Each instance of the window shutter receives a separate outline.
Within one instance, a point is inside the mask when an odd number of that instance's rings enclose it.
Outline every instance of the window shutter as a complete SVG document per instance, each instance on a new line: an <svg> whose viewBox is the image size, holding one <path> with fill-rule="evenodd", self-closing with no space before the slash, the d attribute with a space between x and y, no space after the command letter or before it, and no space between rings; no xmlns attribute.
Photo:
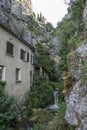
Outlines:
<svg viewBox="0 0 87 130"><path fill-rule="evenodd" d="M20 59L23 59L23 55L22 50L21 48L20 55Z"/></svg>
<svg viewBox="0 0 87 130"><path fill-rule="evenodd" d="M14 47L12 43L8 42L7 43L6 53L11 54L9 55L13 55L13 47Z"/></svg>

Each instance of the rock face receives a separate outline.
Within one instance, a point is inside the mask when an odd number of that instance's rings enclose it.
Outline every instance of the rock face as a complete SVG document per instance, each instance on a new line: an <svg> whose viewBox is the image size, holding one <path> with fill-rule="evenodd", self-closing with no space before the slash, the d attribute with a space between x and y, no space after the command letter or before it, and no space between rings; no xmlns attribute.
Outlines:
<svg viewBox="0 0 87 130"><path fill-rule="evenodd" d="M83 21L84 23L87 22L87 0L86 0L86 4L83 12Z"/></svg>
<svg viewBox="0 0 87 130"><path fill-rule="evenodd" d="M68 123L72 125L76 126L76 130L87 130L87 82L86 80L84 84L83 82L82 75L83 77L82 71L84 67L85 61L87 64L86 60L87 62L87 41L86 41L78 48L77 48L76 52L76 56L75 56L77 59L77 71L76 69L72 69L72 67L71 65L71 69L70 69L76 79L77 80L75 85L74 85L72 90L68 98L66 95L65 100L67 104L67 106L65 118ZM85 77L86 79L87 77L87 72L86 70Z"/></svg>
<svg viewBox="0 0 87 130"><path fill-rule="evenodd" d="M12 17L13 14L17 16L18 17L22 16L23 14L26 15L33 15L32 4L31 0L0 0L0 21L6 23L8 23L9 22L11 17Z"/></svg>
<svg viewBox="0 0 87 130"><path fill-rule="evenodd" d="M33 14L32 5L32 4L31 0L12 0L11 5L12 3L12 7L11 10L12 8L12 13L16 14L17 15L23 15L21 14L32 15Z"/></svg>
<svg viewBox="0 0 87 130"><path fill-rule="evenodd" d="M11 7L11 1L9 0L1 0L0 3L0 22L7 23L8 24L10 19Z"/></svg>

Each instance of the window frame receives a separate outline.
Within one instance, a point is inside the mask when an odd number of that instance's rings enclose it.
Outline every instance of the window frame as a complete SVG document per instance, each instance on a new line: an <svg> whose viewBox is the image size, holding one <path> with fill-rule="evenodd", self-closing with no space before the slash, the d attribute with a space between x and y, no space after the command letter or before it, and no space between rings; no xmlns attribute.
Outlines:
<svg viewBox="0 0 87 130"><path fill-rule="evenodd" d="M30 86L32 84L33 80L33 73L31 69L30 71Z"/></svg>
<svg viewBox="0 0 87 130"><path fill-rule="evenodd" d="M26 50L25 52L22 48L20 51L20 59L24 61L26 60Z"/></svg>
<svg viewBox="0 0 87 130"><path fill-rule="evenodd" d="M9 56L14 56L14 46L11 42L7 41L6 48L6 54L11 55Z"/></svg>
<svg viewBox="0 0 87 130"><path fill-rule="evenodd" d="M31 62L32 66L34 61L33 60L33 55L31 55Z"/></svg>
<svg viewBox="0 0 87 130"><path fill-rule="evenodd" d="M0 68L2 68L2 72L1 76L0 81L5 81L5 66L1 65L0 64Z"/></svg>
<svg viewBox="0 0 87 130"><path fill-rule="evenodd" d="M30 58L29 52L27 52L27 62L29 62Z"/></svg>
<svg viewBox="0 0 87 130"><path fill-rule="evenodd" d="M21 82L21 69L20 68L16 68L15 73L15 78L16 82Z"/></svg>
<svg viewBox="0 0 87 130"><path fill-rule="evenodd" d="M30 56L29 52L24 51L26 50L20 49L20 59L26 62L29 62L30 58Z"/></svg>

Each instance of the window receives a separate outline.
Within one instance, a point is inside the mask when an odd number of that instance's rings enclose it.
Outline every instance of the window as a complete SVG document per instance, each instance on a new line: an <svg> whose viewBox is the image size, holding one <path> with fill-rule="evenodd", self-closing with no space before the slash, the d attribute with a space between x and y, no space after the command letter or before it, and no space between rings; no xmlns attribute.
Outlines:
<svg viewBox="0 0 87 130"><path fill-rule="evenodd" d="M18 68L16 68L16 81L21 81L21 70Z"/></svg>
<svg viewBox="0 0 87 130"><path fill-rule="evenodd" d="M31 54L31 64L33 64L33 56Z"/></svg>
<svg viewBox="0 0 87 130"><path fill-rule="evenodd" d="M29 62L29 53L27 53L27 62Z"/></svg>
<svg viewBox="0 0 87 130"><path fill-rule="evenodd" d="M13 49L14 47L12 43L8 42L7 41L6 53L13 56Z"/></svg>
<svg viewBox="0 0 87 130"><path fill-rule="evenodd" d="M25 51L21 49L20 56L21 59L25 61L26 57L26 52Z"/></svg>
<svg viewBox="0 0 87 130"><path fill-rule="evenodd" d="M33 79L33 75L31 70L30 72L30 84L32 84Z"/></svg>
<svg viewBox="0 0 87 130"><path fill-rule="evenodd" d="M22 59L24 61L29 62L29 53L25 51L22 49L21 48L20 55L20 59Z"/></svg>
<svg viewBox="0 0 87 130"><path fill-rule="evenodd" d="M0 65L0 81L5 81L5 67Z"/></svg>

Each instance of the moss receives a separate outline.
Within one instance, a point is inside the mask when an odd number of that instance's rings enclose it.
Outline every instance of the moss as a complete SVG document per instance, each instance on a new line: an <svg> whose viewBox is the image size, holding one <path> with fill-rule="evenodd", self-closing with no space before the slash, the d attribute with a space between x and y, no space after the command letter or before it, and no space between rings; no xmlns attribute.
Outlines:
<svg viewBox="0 0 87 130"><path fill-rule="evenodd" d="M67 57L67 61L68 69L71 70L76 70L78 67L78 61L76 51L73 51L69 53Z"/></svg>

